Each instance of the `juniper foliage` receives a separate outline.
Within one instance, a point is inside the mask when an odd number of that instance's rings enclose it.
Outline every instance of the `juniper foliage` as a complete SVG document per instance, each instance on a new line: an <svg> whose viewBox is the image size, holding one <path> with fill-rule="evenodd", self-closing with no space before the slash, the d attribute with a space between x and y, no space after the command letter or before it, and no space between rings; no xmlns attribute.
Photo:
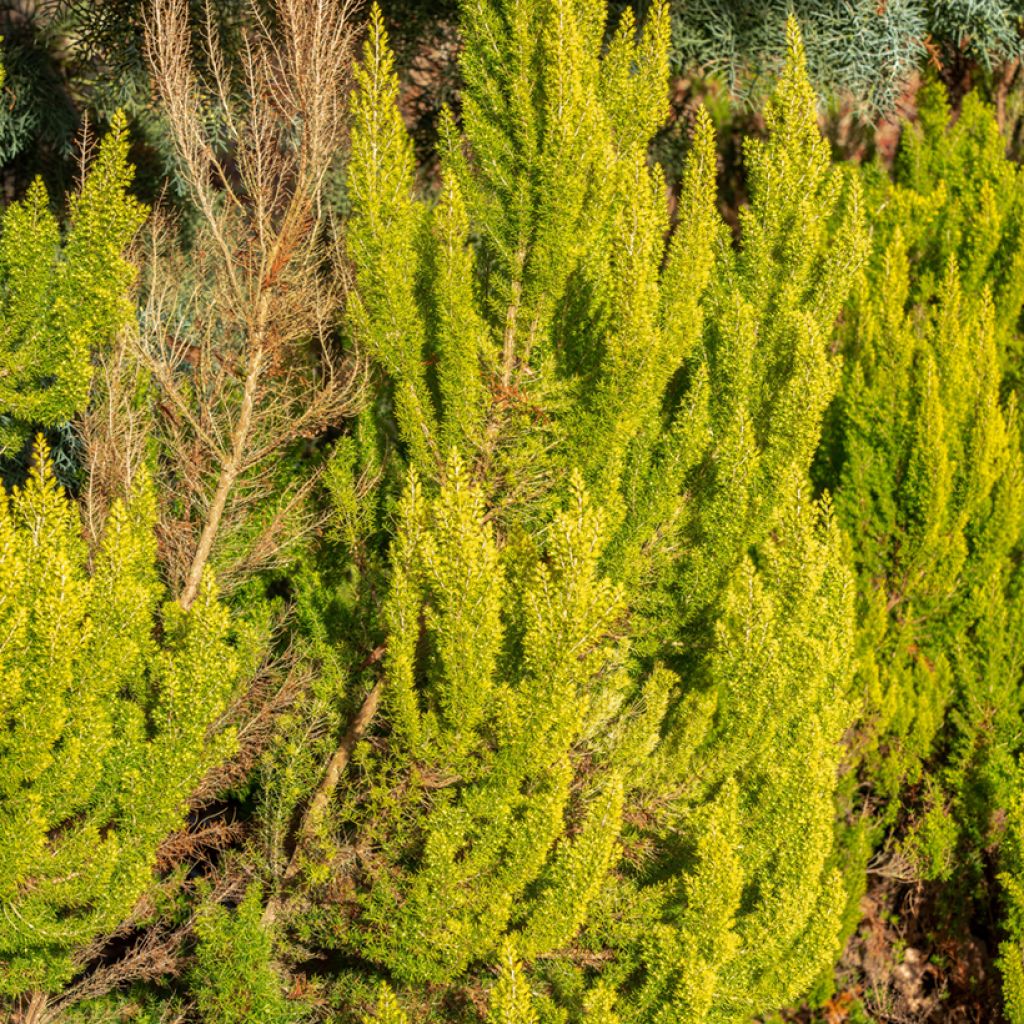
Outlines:
<svg viewBox="0 0 1024 1024"><path fill-rule="evenodd" d="M281 980L272 967L273 949L270 932L260 924L263 908L259 886L253 883L235 908L214 904L202 908L197 925L197 944L195 962L189 980L201 1020L207 1024L292 1024L302 1019L302 1005L286 1001Z"/></svg>
<svg viewBox="0 0 1024 1024"><path fill-rule="evenodd" d="M996 337L1004 374L1013 385L1020 366L1019 320L1024 296L1024 199L1019 166L1006 156L1006 144L993 109L975 92L967 94L955 119L941 85L929 83L919 93L919 123L904 128L894 170L894 187L873 167L866 182L880 239L887 239L896 226L904 233L913 269L910 281L914 301L929 302L938 294L951 257L957 261L963 290L978 298L987 288L994 306Z"/></svg>
<svg viewBox="0 0 1024 1024"><path fill-rule="evenodd" d="M1015 393L1020 305L1020 185L989 108L969 96L955 124L940 88L923 92L921 126L906 126L892 182L877 168L867 170L867 200L875 235L875 252L850 303L843 333L846 373L829 442L838 448L836 507L860 578L857 688L866 699L852 759L876 809L875 842L888 832L888 848L918 876L943 881L959 905L978 908L1000 902L987 881L986 851L998 848L1003 836L1003 818L1020 788L1019 753L1022 594L1020 580L1024 467ZM858 894L870 845L852 843L860 852L848 874L852 897Z"/></svg>
<svg viewBox="0 0 1024 1024"><path fill-rule="evenodd" d="M836 166L818 127L812 74L851 17L874 52L858 88L876 105L898 85L937 6L848 4L831 21L807 4L805 36L790 18L759 137L743 143L749 197L732 238L719 214L712 119L700 110L682 173L653 163L650 144L666 117L674 6L665 0L609 25L604 0L461 0L463 107L440 120L439 188L421 191L382 14L374 9L354 95L346 225L326 217L327 182L343 134L348 30L337 6L288 2L249 39L239 103L230 47L193 60L192 8L183 0L156 6L149 43L196 204L194 248L157 236L140 339L109 346L130 315L131 268L121 254L143 211L129 198L122 124L106 139L63 237L38 185L3 221L0 386L14 443L85 408L94 360L104 373L85 432L93 472L81 511L61 493L43 449L28 482L0 503L0 997L33 999L66 983L149 890L161 842L178 828L197 782L237 747L224 710L254 660L211 585L213 569L265 626L265 572L275 565L294 612L283 640L288 709L259 707L233 778L261 766L233 797L258 826L223 862L239 904L176 907L195 927L167 1009L211 1021L297 1021L315 1004L368 1024L466 1020L527 1024L739 1024L794 1003L832 971L877 846L971 912L999 915L1007 1018L1024 1019L1021 776L1024 472L1018 402L1024 267L1020 181L990 110L969 95L955 121L939 85L922 90L919 123L906 127L894 171ZM336 315L344 297L344 327L375 363L371 399L332 374ZM761 6L735 78L772 67L781 23ZM993 22L984 53L1009 56L1017 27ZM326 428L342 433L323 469L329 513L314 498ZM81 1008L82 1021L121 1005L113 996ZM213 121L195 114L198 96L221 104ZM901 57L884 46L902 24ZM158 1018L155 989L141 1001Z"/></svg>
<svg viewBox="0 0 1024 1024"><path fill-rule="evenodd" d="M1024 822L1021 817L1024 810L1019 793L1010 805L1006 833L1002 850L1003 873L1001 877L1007 908L1005 922L1007 935L1000 947L999 966L1003 980L1004 1011L1010 1024L1020 1024L1024 1019L1024 915Z"/></svg>
<svg viewBox="0 0 1024 1024"><path fill-rule="evenodd" d="M897 228L863 289L850 330L849 378L842 393L844 460L836 506L853 542L855 560L862 578L862 683L882 760L871 772L877 791L893 797L904 782L918 780L957 685L949 657L972 628L971 589L987 590L987 574L1007 571L1020 533L1014 510L1019 503L1020 456L1014 404L1004 407L1000 397L1001 370L992 300L973 302L964 294L957 265L951 258L933 309L909 303L909 267L905 239Z"/></svg>
<svg viewBox="0 0 1024 1024"><path fill-rule="evenodd" d="M703 0L672 0L674 65L683 70L695 68L723 75L733 93L752 101L768 92L784 61L785 21L794 14L802 25L812 81L817 89L828 96L851 96L869 115L891 112L912 74L931 60L941 65L960 66L969 64L988 74L1021 57L1024 41L1019 5L1003 0L961 0L933 2L926 0L860 0L839 4L809 0L771 0L767 3L742 0L714 3Z"/></svg>

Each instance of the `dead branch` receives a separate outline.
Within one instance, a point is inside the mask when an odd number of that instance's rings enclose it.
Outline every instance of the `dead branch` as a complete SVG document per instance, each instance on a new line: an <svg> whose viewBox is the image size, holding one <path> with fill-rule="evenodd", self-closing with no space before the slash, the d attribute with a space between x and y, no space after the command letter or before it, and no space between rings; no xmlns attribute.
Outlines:
<svg viewBox="0 0 1024 1024"><path fill-rule="evenodd" d="M310 680L308 665L292 658L290 653L275 658L269 655L245 694L237 701L225 718L224 725L233 724L237 731L237 750L231 760L210 770L192 795L191 804L193 810L207 805L226 790L248 778L272 738L277 717L293 705ZM285 673L284 682L279 682L282 669Z"/></svg>
<svg viewBox="0 0 1024 1024"><path fill-rule="evenodd" d="M334 334L347 287L347 273L324 199L325 184L345 141L356 0L279 0L273 31L254 2L239 60L228 62L220 48L210 3L200 44L205 50L205 73L194 65L188 0L155 0L146 25L146 50L196 219L187 247L175 225L160 212L152 218L143 264L141 322L131 353L147 372L150 390L146 428L158 441L161 555L182 606L194 601L207 566L216 561L222 587L276 561L291 542L319 526L321 519L307 511L311 473L283 469L284 458L359 409L365 372L357 354L340 350ZM125 440L94 429L89 448L97 498L117 488ZM112 391L109 404L123 408L122 391Z"/></svg>
<svg viewBox="0 0 1024 1024"><path fill-rule="evenodd" d="M95 545L110 501L129 492L143 462L155 475L162 565L182 606L192 604L207 568L216 564L221 589L284 557L288 545L322 523L308 500L319 472L301 465L316 439L359 409L363 399L364 363L358 354L341 348L336 333L349 278L323 192L333 165L344 146L356 0L278 0L273 32L253 1L240 61L228 62L219 49L210 0L204 38L207 72L200 74L193 60L188 0L153 0L146 28L147 53L195 216L187 236L167 214L158 210L140 247L140 324L101 363L98 401L83 426L89 472L85 505L86 533ZM176 973L196 918L174 927L141 925L153 906L144 900L114 936L106 935L81 955L82 974L65 992L32 1008L35 1024L57 1020L74 1002L104 994L124 984ZM205 778L195 797L198 807L254 764L269 737L275 716L305 683L288 658L261 666L246 694L228 716L239 730L239 753L232 763ZM215 819L171 837L159 852L163 864L203 856L237 842L237 826ZM221 878L212 898L225 899L246 881L239 873ZM115 960L112 942L133 944Z"/></svg>
<svg viewBox="0 0 1024 1024"><path fill-rule="evenodd" d="M202 823L198 828L179 831L164 841L158 849L156 866L158 871L167 872L177 865L186 862L194 863L209 859L211 855L227 849L238 842L246 832L245 826L239 822L216 818L206 823Z"/></svg>
<svg viewBox="0 0 1024 1024"><path fill-rule="evenodd" d="M139 387L140 367L130 356L128 339L121 336L110 351L99 353L93 386L102 397L81 415L78 427L88 458L88 474L80 503L84 532L92 552L99 546L112 500L129 496L133 492L137 475L144 461L149 425L145 410L133 399Z"/></svg>

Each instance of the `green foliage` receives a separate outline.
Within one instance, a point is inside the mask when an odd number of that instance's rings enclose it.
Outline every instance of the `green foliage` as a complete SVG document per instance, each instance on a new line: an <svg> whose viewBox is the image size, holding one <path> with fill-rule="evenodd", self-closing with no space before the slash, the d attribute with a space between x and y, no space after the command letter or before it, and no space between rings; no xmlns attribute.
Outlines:
<svg viewBox="0 0 1024 1024"><path fill-rule="evenodd" d="M73 106L63 87L60 73L52 57L55 41L46 17L34 17L31 10L20 18L13 18L7 13L2 26L3 78L5 101L0 111L0 162L6 167L36 147L52 152L54 147L69 147L76 121Z"/></svg>
<svg viewBox="0 0 1024 1024"><path fill-rule="evenodd" d="M807 46L811 80L819 91L831 96L849 94L870 114L891 112L913 72L924 65L930 56L951 64L968 61L987 73L1021 56L1024 46L1019 5L1003 0L886 0L856 0L838 5L820 0L787 0L710 2L706 0L672 0L674 64L683 71L695 67L722 74L733 92L752 100L770 89L784 62L784 24L794 14L802 27Z"/></svg>
<svg viewBox="0 0 1024 1024"><path fill-rule="evenodd" d="M165 108L154 102L145 43L145 24L149 6L141 0L57 0L4 10L0 17L3 59L8 72L0 114L0 164L19 193L35 175L41 175L52 192L65 192L78 175L82 133L112 125L123 110L131 124L134 147L140 164L137 185L141 195L165 199L181 196L181 182L176 176ZM220 0L214 5L190 4L190 19L201 32L210 13L216 35L237 60L243 52L241 41L244 28L252 26L253 5L247 0ZM258 1L263 15L272 5Z"/></svg>
<svg viewBox="0 0 1024 1024"><path fill-rule="evenodd" d="M455 462L437 499L426 504L415 476L401 507L390 596L383 613L389 626L387 665L390 686L386 700L396 749L379 761L367 751L358 761L372 786L359 823L380 853L379 870L369 869L366 893L360 899L363 924L351 941L405 982L451 979L475 958L489 953L512 920L522 922L523 944L535 954L557 948L574 935L607 868L622 814L621 768L600 774L576 800L583 823L578 837L558 843L571 794L571 753L592 705L606 716L622 700L614 646L603 637L622 613L621 594L596 574L604 524L579 488L569 509L553 521L546 561L516 566L517 580L507 580L478 494ZM416 849L423 858L412 871L397 869ZM530 885L538 887L534 900L525 899Z"/></svg>
<svg viewBox="0 0 1024 1024"><path fill-rule="evenodd" d="M133 171L127 162L128 142L125 119L118 117L103 141L78 193L70 199L68 231L63 239L41 181L34 182L24 199L5 210L0 237L0 454L16 454L37 426L51 427L68 421L86 406L91 379L93 353L112 343L114 337L135 315L129 295L136 271L122 254L145 217L145 209L128 193Z"/></svg>
<svg viewBox="0 0 1024 1024"><path fill-rule="evenodd" d="M965 292L978 299L988 289L993 300L997 339L1004 370L1014 380L1022 356L1016 331L1024 298L1024 194L1018 165L1006 156L1006 142L999 129L994 110L974 92L965 96L959 116L953 121L942 87L932 82L919 92L920 123L906 126L897 157L894 183L874 180L868 190L882 246L896 228L903 232L913 268L910 285L912 301L927 303L938 295L951 257L956 259Z"/></svg>
<svg viewBox="0 0 1024 1024"><path fill-rule="evenodd" d="M1006 159L993 114L975 97L968 97L955 125L939 88L922 92L921 126L906 129L891 183L876 168L867 170L868 207L875 225L873 258L848 308L842 335L847 370L828 443L832 450L837 513L850 538L850 553L859 576L859 648L856 690L865 700L852 759L880 812L875 825L900 826L890 840L918 873L946 884L953 902L986 901L986 851L999 846L1004 815L1019 793L1023 596L1020 578L1024 473L1016 395L1007 393L1016 376L1021 286L1020 187L1017 168ZM863 858L854 858L850 871L863 871Z"/></svg>
<svg viewBox="0 0 1024 1024"><path fill-rule="evenodd" d="M528 982L524 976L521 964L517 960L515 945L507 941L502 948L499 960L499 974L497 983L492 990L487 1020L489 1024L538 1024L538 1017Z"/></svg>
<svg viewBox="0 0 1024 1024"><path fill-rule="evenodd" d="M135 985L126 992L120 992L93 999L86 999L76 1003L62 1018L70 1024L118 1024L123 1021L129 1021L133 1024L163 1024L174 1015L183 1013L183 1003L177 996L169 995L165 988Z"/></svg>
<svg viewBox="0 0 1024 1024"><path fill-rule="evenodd" d="M641 938L651 974L626 1021L742 1020L757 1007L780 1006L801 994L838 951L839 918L843 902L841 878L832 866L832 812L842 733L851 716L842 692L848 678L853 628L853 587L843 561L839 533L829 512L810 503L798 490L787 516L778 522L776 538L762 547L758 573L749 565L737 574L728 592L708 669L717 693L717 708L691 754L680 742L693 725L682 721L665 768L692 791L670 842L679 858L685 849L696 863L662 894L661 922Z"/></svg>
<svg viewBox="0 0 1024 1024"><path fill-rule="evenodd" d="M1001 372L991 300L974 303L963 292L955 262L950 262L935 305L928 310L911 303L907 254L902 232L898 228L865 283L850 324L851 351L842 402L843 467L836 499L840 517L850 534L861 579L862 658L859 678L882 761L871 769L876 789L893 797L903 782L917 779L954 694L954 673L964 686L964 676L949 663L975 628L981 591L994 598L990 577L1007 573L1007 561L1019 539L1020 455L1013 410L1004 408L999 396Z"/></svg>
<svg viewBox="0 0 1024 1024"><path fill-rule="evenodd" d="M1003 854L1004 871L1001 877L1008 912L1005 921L1007 935L1000 947L998 965L1002 975L1006 1017L1010 1024L1020 1024L1024 1019L1024 805L1019 792L1010 805Z"/></svg>
<svg viewBox="0 0 1024 1024"><path fill-rule="evenodd" d="M24 488L0 500L0 719L0 910L0 995L59 988L73 972L75 951L125 918L151 882L157 846L181 824L188 797L206 770L223 759L233 747L232 732L215 728L234 689L234 657L228 642L229 618L209 580L190 612L166 602L155 571L154 495L143 481L128 504L114 504L99 549L90 555L83 542L76 509L54 482L45 448L38 448L34 470Z"/></svg>
<svg viewBox="0 0 1024 1024"><path fill-rule="evenodd" d="M279 640L291 673L281 698L245 725L245 762L259 767L229 799L255 826L217 869L254 878L238 906L204 905L205 883L189 888L171 913L192 928L166 1007L207 1022L293 1022L315 1013L384 1024L743 1024L825 991L842 943L854 931L869 858L882 841L968 914L998 907L1007 1017L1024 1021L1021 674L1024 667L1024 457L1019 419L1024 194L990 108L968 95L955 122L940 87L926 84L892 170L837 166L818 127L814 81L887 105L931 32L938 46L961 49L968 18L977 61L1010 57L1020 41L1003 5L848 4L833 18L799 2L780 51L782 7L658 2L609 26L605 0L461 0L461 111L440 118L437 187L421 190L381 11L374 9L354 91L344 246L354 274L342 325L373 361L372 396L328 451L315 439L360 403L341 403L320 414L304 387L334 384L330 222L319 213L339 121L275 90L283 66L305 83L302 49L278 49L271 17L244 123L226 85L216 119L177 124L207 140L190 181L210 223L154 262L141 346L119 350L104 451L138 482L88 543L45 458L0 511L0 997L60 989L80 966L81 949L128 919L151 884L158 846L180 823L197 781L236 747L223 715L238 682L258 671L246 635L267 632L267 564L291 614ZM104 143L62 234L39 184L6 213L1 237L0 404L10 445L85 408L94 357L131 318L132 270L121 255L143 212L128 195L122 123ZM725 49L738 86L774 66L762 135L742 142L747 192L732 238L718 211L716 143L709 113L698 110L686 164L663 170L650 147L666 117L672 35L699 57ZM162 481L161 557L173 584L203 578L196 602L170 603L157 569L155 489L141 464ZM331 121L315 174L294 140L308 113ZM165 38L165 102L198 96ZM240 585L235 629L202 566ZM116 996L87 1002L69 1019L100 1020L129 1011ZM300 962L306 991L302 1004L285 997L287 970ZM315 477L331 517L319 533ZM187 47L190 15L178 7L177 37ZM853 32L845 66L831 51ZM137 1012L159 1019L152 990ZM281 277L299 235L303 258Z"/></svg>
<svg viewBox="0 0 1024 1024"><path fill-rule="evenodd" d="M351 321L384 372L392 403L378 405L376 438L398 437L386 458L403 472L380 474L377 446L341 445L329 478L341 540L368 585L382 588L383 701L372 739L355 747L349 786L339 791L319 848L333 866L328 883L315 855L307 866L315 905L300 916L302 938L378 965L410 995L473 984L487 962L502 961L490 1015L503 1020L737 1021L798 996L835 955L844 891L832 862L832 811L842 736L853 714L845 695L852 659L853 589L828 503L811 501L805 478L840 374L829 354L834 321L866 255L858 178L835 170L817 126L797 28L790 28L790 62L768 111L769 138L747 146L752 198L735 252L716 212L714 141L708 116L700 114L671 239L662 170L647 161L648 143L666 114L668 10L660 4L639 34L628 14L604 49L603 5L595 0L464 4L463 133L448 118L442 128L442 184L436 204L415 198L411 150L395 105L397 87L379 14L374 13L353 110L350 247L358 288ZM386 492L401 480L394 530L375 528L366 479Z"/></svg>
<svg viewBox="0 0 1024 1024"><path fill-rule="evenodd" d="M190 981L200 1018L208 1024L285 1024L301 1019L301 1007L288 1002L283 995L281 980L271 966L272 942L270 932L260 924L263 908L259 886L251 885L239 905L232 910L217 904L203 909L197 925L198 944Z"/></svg>
<svg viewBox="0 0 1024 1024"><path fill-rule="evenodd" d="M364 1024L408 1024L408 1017L400 1006L390 987L385 984L381 984L378 994L376 1009L374 1013L363 1018Z"/></svg>
<svg viewBox="0 0 1024 1024"><path fill-rule="evenodd" d="M829 341L836 318L866 254L859 182L831 165L828 146L816 127L814 96L807 81L802 48L794 21L790 23L790 63L764 113L770 132L768 141L748 140L745 152L750 178L751 205L741 211L740 253L723 252L710 296L713 313L708 331L711 434L716 440L710 466L702 467L698 512L701 562L694 566L687 587L698 599L709 585L722 585L711 572L717 565L734 566L750 545L767 536L780 496L809 463L819 442L821 418L838 385L838 366L829 356Z"/></svg>

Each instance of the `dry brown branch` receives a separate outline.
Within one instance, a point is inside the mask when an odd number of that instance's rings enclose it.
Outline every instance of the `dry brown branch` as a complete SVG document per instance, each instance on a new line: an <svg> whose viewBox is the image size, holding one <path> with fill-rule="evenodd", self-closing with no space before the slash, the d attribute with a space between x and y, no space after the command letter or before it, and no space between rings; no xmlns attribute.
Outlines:
<svg viewBox="0 0 1024 1024"><path fill-rule="evenodd" d="M343 304L348 276L323 194L327 177L344 144L356 0L279 0L273 32L253 3L240 64L229 65L218 48L212 15L206 21L206 76L195 70L188 0L154 0L147 25L147 45L153 76L195 212L187 237L165 213L156 214L140 247L140 326L106 356L100 369L99 400L83 425L89 471L85 504L86 533L95 545L111 499L128 493L143 461L156 476L161 556L175 594L186 608L193 602L205 570L215 564L222 589L287 556L287 546L322 523L309 500L319 471L306 465L314 441L360 407L364 375L360 357L341 348L335 332ZM144 901L113 936L105 936L81 955L82 976L59 997L31 1006L36 1024L56 1020L72 1004L127 983L175 973L195 919L175 927L141 925L153 906ZM237 758L205 779L194 797L198 807L251 769L270 734L274 718L306 682L288 657L258 667L252 683L226 719L239 730ZM162 864L204 858L238 840L237 825L210 819L170 838L159 853ZM220 901L244 883L239 876L221 878L212 898Z"/></svg>
<svg viewBox="0 0 1024 1024"><path fill-rule="evenodd" d="M296 854L311 836L322 819L324 812L356 745L363 736L376 715L380 703L383 681L378 681L368 694L328 764L325 773L310 802L298 831ZM298 856L293 856L284 874L285 882L294 876L298 868Z"/></svg>
<svg viewBox="0 0 1024 1024"><path fill-rule="evenodd" d="M47 1019L46 1015L48 1011L49 1001L45 993L35 992L23 997L15 1008L11 1024L42 1024Z"/></svg>
<svg viewBox="0 0 1024 1024"><path fill-rule="evenodd" d="M868 863L867 870L869 875L885 878L908 885L919 883L920 879L919 873L906 855L894 848L887 848L875 854Z"/></svg>
<svg viewBox="0 0 1024 1024"><path fill-rule="evenodd" d="M207 822L202 822L198 827L181 831L171 836L161 844L158 850L156 867L158 871L165 872L184 862L195 863L201 860L207 860L211 855L227 849L238 842L245 835L246 827L240 822L215 818Z"/></svg>
<svg viewBox="0 0 1024 1024"><path fill-rule="evenodd" d="M197 220L187 250L166 217L152 217L144 265L142 317L134 354L147 371L152 390L150 430L160 443L161 554L182 605L192 604L208 564L216 563L220 585L228 587L256 569L275 564L289 544L321 524L309 509L310 473L283 470L285 458L359 408L364 372L358 356L340 350L334 334L348 279L323 197L326 179L344 144L356 0L279 0L273 31L253 3L239 61L231 68L220 50L209 6L202 40L208 72L201 76L193 62L187 0L155 0L147 24L147 53ZM116 443L96 446L97 494L110 490L105 467L124 463Z"/></svg>

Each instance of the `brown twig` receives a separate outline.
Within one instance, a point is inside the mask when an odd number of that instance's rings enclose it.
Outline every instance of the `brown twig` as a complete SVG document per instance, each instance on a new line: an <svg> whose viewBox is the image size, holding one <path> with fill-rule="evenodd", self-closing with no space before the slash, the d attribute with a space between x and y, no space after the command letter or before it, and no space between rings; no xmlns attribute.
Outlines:
<svg viewBox="0 0 1024 1024"><path fill-rule="evenodd" d="M151 431L160 444L159 496L174 495L160 507L161 556L183 607L193 604L208 566L217 561L220 585L235 583L254 567L269 566L293 535L313 528L318 519L297 507L309 494L314 468L281 480L282 455L321 435L361 407L365 387L362 357L339 350L333 331L343 304L349 275L322 193L345 136L356 0L277 0L273 26L253 1L239 61L228 63L221 50L209 1L203 39L208 71L201 76L194 63L188 0L154 0L146 25L147 53L187 189L198 217L193 240L185 250L167 216L154 215L142 278L143 310L134 354L148 371L153 389ZM214 130L199 111L214 107L223 131ZM267 516L283 489L285 513ZM281 530L281 515L289 516L288 530Z"/></svg>

